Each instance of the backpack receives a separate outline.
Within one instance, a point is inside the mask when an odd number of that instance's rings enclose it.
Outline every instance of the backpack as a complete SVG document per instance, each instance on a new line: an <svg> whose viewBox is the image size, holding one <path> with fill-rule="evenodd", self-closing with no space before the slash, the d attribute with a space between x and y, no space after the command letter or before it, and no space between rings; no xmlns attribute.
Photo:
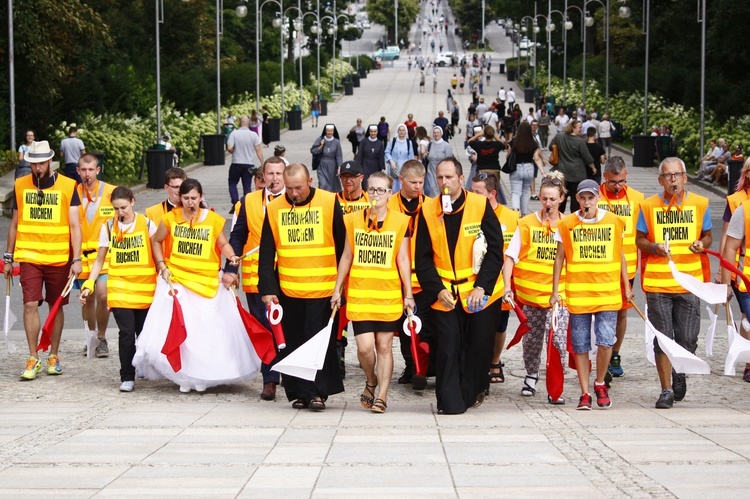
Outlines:
<svg viewBox="0 0 750 499"><path fill-rule="evenodd" d="M418 148L416 141L407 137L407 141L411 143L414 156L418 156L419 155ZM391 142L389 152L392 155L395 144L397 139L398 138L394 137Z"/></svg>

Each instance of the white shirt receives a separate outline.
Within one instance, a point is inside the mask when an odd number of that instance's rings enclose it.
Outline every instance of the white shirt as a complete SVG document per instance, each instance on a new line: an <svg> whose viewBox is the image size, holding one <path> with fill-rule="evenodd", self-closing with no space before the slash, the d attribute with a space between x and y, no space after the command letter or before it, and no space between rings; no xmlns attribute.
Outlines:
<svg viewBox="0 0 750 499"><path fill-rule="evenodd" d="M506 92L504 89L500 89L498 92L498 97L503 101L507 100L506 99Z"/></svg>
<svg viewBox="0 0 750 499"><path fill-rule="evenodd" d="M562 116L558 115L555 119L554 122L557 127L558 132L563 132L565 127L566 127L570 120L570 119L567 115L563 114Z"/></svg>

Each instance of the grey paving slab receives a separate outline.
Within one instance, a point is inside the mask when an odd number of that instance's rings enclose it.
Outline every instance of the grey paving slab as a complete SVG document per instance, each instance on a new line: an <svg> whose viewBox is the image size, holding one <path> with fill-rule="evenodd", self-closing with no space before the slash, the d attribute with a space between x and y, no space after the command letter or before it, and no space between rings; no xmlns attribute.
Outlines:
<svg viewBox="0 0 750 499"><path fill-rule="evenodd" d="M358 404L365 379L358 365L353 340L347 349L346 392L329 397L325 413L292 410L280 387L276 402L260 401L261 379L210 389L204 393L183 394L169 381L138 380L134 393L119 394L117 330L110 320L110 358L87 360L80 355L83 342L80 314L74 298L65 309L66 326L60 350L66 374L60 377L44 376L25 384L17 380L25 360L25 338L19 322L9 334L20 350L15 355L0 350L0 497L19 497L31 494L67 497L326 497L550 497L614 496L635 497L746 496L750 458L750 404L742 378L721 375L727 344L723 330L717 334L709 376L689 376L687 398L669 411L656 411L653 406L659 391L655 368L644 358L643 322L632 313L621 355L626 375L613 381L611 410L575 411L580 390L574 371L567 371L563 407L547 405L543 371L535 398L519 396L524 373L520 346L504 353L506 383L493 386L483 406L455 416L436 415L434 382L422 393L394 383L404 364L394 341L395 374L386 415L373 415ZM429 125L444 105L452 70L438 70L438 93L418 94L418 73L407 71L405 59L388 68L370 73L353 95L332 99L320 124L333 122L343 137L358 117L367 125L385 116L393 128L412 112L420 125ZM209 204L229 220L228 155L224 166L189 166L189 175L201 181ZM288 159L309 164L309 148L322 131L306 120L302 130L281 133ZM718 247L724 199L721 191L691 182L688 189L709 198L714 226L714 247ZM650 195L659 191L656 168L630 168L629 185ZM488 29L494 67L511 52L509 42L492 23ZM136 208L140 210L165 198L162 190L138 190ZM495 95L499 87L513 85L495 71L484 97ZM456 156L467 166L461 138L451 142ZM468 94L455 95L463 112L469 104ZM12 303L20 308L20 288L12 289ZM8 219L0 219L0 231L7 231ZM705 358L702 334L697 354ZM518 322L512 318L508 330L514 332ZM636 301L643 303L643 294L636 290ZM345 143L345 159L353 157ZM709 325L703 313L702 332Z"/></svg>

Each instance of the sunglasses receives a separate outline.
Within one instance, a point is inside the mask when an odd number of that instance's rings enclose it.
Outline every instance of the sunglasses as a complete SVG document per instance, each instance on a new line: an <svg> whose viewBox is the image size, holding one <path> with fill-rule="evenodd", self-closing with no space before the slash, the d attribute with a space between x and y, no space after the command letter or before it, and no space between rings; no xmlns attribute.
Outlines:
<svg viewBox="0 0 750 499"><path fill-rule="evenodd" d="M544 184L551 184L555 186L562 186L562 182L559 178L548 176L544 176L542 179L541 183Z"/></svg>
<svg viewBox="0 0 750 499"><path fill-rule="evenodd" d="M485 172L481 172L477 174L476 174L474 178L471 180L476 181L482 181L487 180L491 176L493 180L497 180L494 174L489 174Z"/></svg>

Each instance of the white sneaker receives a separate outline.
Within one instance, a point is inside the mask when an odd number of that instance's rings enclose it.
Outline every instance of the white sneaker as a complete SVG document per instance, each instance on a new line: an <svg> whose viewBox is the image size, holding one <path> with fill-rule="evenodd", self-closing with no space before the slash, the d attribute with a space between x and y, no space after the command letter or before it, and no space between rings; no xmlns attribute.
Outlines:
<svg viewBox="0 0 750 499"><path fill-rule="evenodd" d="M134 385L135 385L134 381L123 381L121 385L120 386L119 391L124 392L132 392L134 389Z"/></svg>

